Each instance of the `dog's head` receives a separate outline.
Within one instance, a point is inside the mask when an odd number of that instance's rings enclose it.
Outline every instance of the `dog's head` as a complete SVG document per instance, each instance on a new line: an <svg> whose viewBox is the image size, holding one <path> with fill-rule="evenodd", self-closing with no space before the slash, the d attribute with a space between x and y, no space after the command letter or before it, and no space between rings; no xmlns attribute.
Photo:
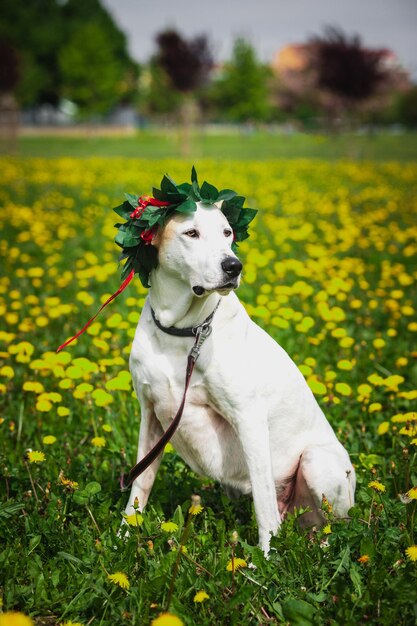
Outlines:
<svg viewBox="0 0 417 626"><path fill-rule="evenodd" d="M219 206L198 203L196 211L190 214L184 214L176 213L157 234L151 243L158 248L158 263L163 269L186 283L196 296L203 296L215 290L223 296L239 286L242 264L231 248L233 241L233 230Z"/></svg>

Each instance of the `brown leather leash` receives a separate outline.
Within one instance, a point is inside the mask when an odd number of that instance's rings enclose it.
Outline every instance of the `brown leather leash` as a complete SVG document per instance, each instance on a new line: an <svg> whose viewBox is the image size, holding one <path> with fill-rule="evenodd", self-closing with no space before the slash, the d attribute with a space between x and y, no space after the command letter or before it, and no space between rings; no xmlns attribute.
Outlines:
<svg viewBox="0 0 417 626"><path fill-rule="evenodd" d="M211 323L215 313L220 303L220 298L214 310L202 323L196 327L181 329L173 327L164 327L158 321L152 308L151 311L153 319L158 328L164 332L175 336L188 337L195 337L194 345L188 355L183 396L177 412L170 425L155 445L146 456L142 459L131 469L126 477L122 474L120 481L120 487L122 491L127 490L138 476L145 471L163 450L175 432L180 422L183 412L186 400L187 393L194 368L204 342L212 331Z"/></svg>

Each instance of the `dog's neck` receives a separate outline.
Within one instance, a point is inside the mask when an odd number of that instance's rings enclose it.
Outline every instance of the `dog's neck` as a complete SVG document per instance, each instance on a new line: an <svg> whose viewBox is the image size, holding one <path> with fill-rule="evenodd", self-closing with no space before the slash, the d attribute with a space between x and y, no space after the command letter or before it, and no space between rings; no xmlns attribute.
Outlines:
<svg viewBox="0 0 417 626"><path fill-rule="evenodd" d="M212 312L215 308L220 297L217 293L212 293L204 297L198 297L194 295L189 286L185 286L183 281L166 271L160 265L152 271L150 276L151 288L149 292L150 303L158 320L162 325L167 327L172 326L179 328L184 328L193 327L203 322Z"/></svg>

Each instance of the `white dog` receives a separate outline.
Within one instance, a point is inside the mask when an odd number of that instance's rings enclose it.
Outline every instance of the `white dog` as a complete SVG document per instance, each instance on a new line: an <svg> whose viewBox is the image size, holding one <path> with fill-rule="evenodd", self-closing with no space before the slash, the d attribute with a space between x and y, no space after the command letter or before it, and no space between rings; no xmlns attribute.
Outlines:
<svg viewBox="0 0 417 626"><path fill-rule="evenodd" d="M168 335L158 326L184 328L199 326L214 310L211 334L201 348L201 356L196 364L181 422L172 439L174 447L193 471L213 478L232 490L252 494L259 531L259 543L265 553L269 551L270 536L278 531L283 514L295 507L310 507L304 517L307 524L322 523L321 504L323 495L327 498L337 516L346 516L354 501L355 473L346 450L339 442L299 370L284 350L266 333L251 320L233 291L239 284L242 265L231 249L233 235L230 225L219 208L199 205L192 215L176 213L151 242L158 248L158 266L150 274L151 288L137 328L130 359L133 382L141 407L138 461L147 454L171 423L183 396L185 369L193 338ZM130 515L137 497L141 511L146 504L162 457L162 452L133 483L126 513ZM154 321L151 308L159 324Z"/></svg>

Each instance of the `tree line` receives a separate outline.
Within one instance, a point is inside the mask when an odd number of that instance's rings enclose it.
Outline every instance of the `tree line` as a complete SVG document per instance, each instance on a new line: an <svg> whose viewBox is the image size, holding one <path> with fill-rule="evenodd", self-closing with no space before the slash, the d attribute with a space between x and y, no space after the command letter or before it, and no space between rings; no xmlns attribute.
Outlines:
<svg viewBox="0 0 417 626"><path fill-rule="evenodd" d="M411 84L405 72L395 62L390 50L365 48L358 36L349 36L335 28L327 28L322 35L313 37L305 43L286 47L271 66L261 62L250 42L240 38L236 39L230 59L220 64L215 61L209 39L205 34L187 39L175 30L169 29L156 34L154 53L147 63L139 65L129 55L126 38L99 0L32 0L23 6L15 0L3 0L0 22L0 95L12 94L21 108L32 108L46 103L56 106L64 99L76 104L79 118L103 116L119 105L130 105L147 118L171 122L196 120L251 124L292 121L304 127L350 125L360 122L401 123L407 126L417 126L417 88Z"/></svg>

